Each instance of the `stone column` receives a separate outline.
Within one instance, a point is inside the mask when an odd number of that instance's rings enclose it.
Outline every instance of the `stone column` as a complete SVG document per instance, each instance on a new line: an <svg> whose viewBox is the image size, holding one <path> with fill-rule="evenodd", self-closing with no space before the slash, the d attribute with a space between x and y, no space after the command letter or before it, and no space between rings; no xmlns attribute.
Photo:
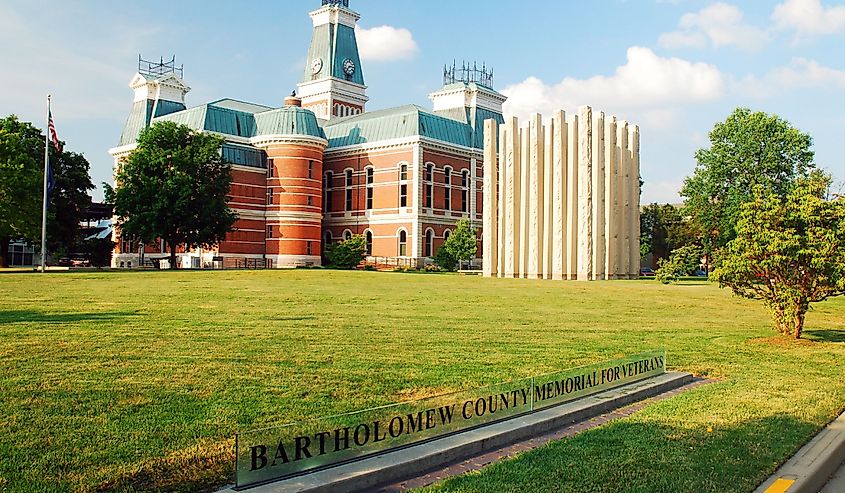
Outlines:
<svg viewBox="0 0 845 493"><path fill-rule="evenodd" d="M618 246L619 236L619 230L621 226L619 215L619 193L617 140L616 117L606 117L605 122L605 214L607 219L605 227L606 243L605 261L608 280L619 278Z"/></svg>
<svg viewBox="0 0 845 493"><path fill-rule="evenodd" d="M497 197L498 193L497 188L498 171L496 167L497 156L496 149L496 137L498 133L498 126L495 120L489 119L484 121L484 151L483 174L483 224L482 228L483 268L483 277L492 277L498 275L498 223L497 219L498 205Z"/></svg>
<svg viewBox="0 0 845 493"><path fill-rule="evenodd" d="M567 121L567 185L565 198L566 202L566 235L564 252L565 260L565 275L568 280L577 280L578 233L578 212L579 176L579 155L578 151L579 141L579 115L573 114Z"/></svg>
<svg viewBox="0 0 845 493"><path fill-rule="evenodd" d="M592 130L593 134L592 149L592 227L593 239L592 243L593 253L593 280L601 280L606 279L605 260L605 225L606 221L605 208L605 154L604 120L605 116L603 112L594 113Z"/></svg>
<svg viewBox="0 0 845 493"><path fill-rule="evenodd" d="M543 190L543 223L542 254L540 265L540 276L544 279L552 279L552 261L553 247L552 243L554 210L553 209L554 190L555 188L553 179L554 151L553 145L554 127L554 120L550 120L545 127L544 137Z"/></svg>
<svg viewBox="0 0 845 493"><path fill-rule="evenodd" d="M530 128L526 126L520 128L520 171L521 175L520 180L520 195L519 214L520 218L519 229L519 267L517 273L519 277L523 278L527 276L528 270L528 259L530 255L529 246L529 241L530 219L529 215L530 183Z"/></svg>
<svg viewBox="0 0 845 493"><path fill-rule="evenodd" d="M549 205L548 210L551 214L549 247L551 251L548 257L550 264L549 272L553 280L561 280L566 278L565 261L566 216L567 212L566 206L567 174L566 164L567 152L567 137L566 116L563 111L558 111L553 115L550 127L550 144L548 148L551 159L547 159L547 176L553 184L547 188L547 201Z"/></svg>
<svg viewBox="0 0 845 493"><path fill-rule="evenodd" d="M506 156L507 150L507 139L506 124L499 127L498 169L497 186L497 257L497 271L498 277L504 277L505 269L505 238L507 229L506 222L506 194L505 190L508 181L507 174Z"/></svg>
<svg viewBox="0 0 845 493"><path fill-rule="evenodd" d="M639 181L640 177L639 148L639 126L633 125L628 128L629 133L628 139L630 178L629 176L630 192L630 212L631 216L629 222L631 234L630 235L630 255L629 272L630 278L635 279L639 278L640 262L639 237L640 237L640 188Z"/></svg>
<svg viewBox="0 0 845 493"><path fill-rule="evenodd" d="M627 279L630 271L630 248L631 240L630 235L631 231L630 226L630 193L628 159L628 125L626 121L620 121L617 125L617 145L619 169L620 205L620 214L619 218L621 223L618 255L619 261L619 269L620 277Z"/></svg>
<svg viewBox="0 0 845 493"><path fill-rule="evenodd" d="M541 277L542 267L542 260L544 256L543 246L544 204L544 143L545 133L541 115L535 113L529 123L529 143L530 149L528 207L529 220L528 239L528 261L527 278L536 279Z"/></svg>
<svg viewBox="0 0 845 493"><path fill-rule="evenodd" d="M578 217L578 243L577 266L577 280L582 281L592 280L594 271L593 258L593 192L592 188L593 176L593 121L592 108L588 106L582 106L579 110L579 162Z"/></svg>
<svg viewBox="0 0 845 493"><path fill-rule="evenodd" d="M521 143L519 126L517 118L511 118L506 124L506 173L507 181L505 187L505 225L506 229L505 242L505 276L511 278L520 276L520 246L521 216L519 210L521 203L521 162L520 149Z"/></svg>

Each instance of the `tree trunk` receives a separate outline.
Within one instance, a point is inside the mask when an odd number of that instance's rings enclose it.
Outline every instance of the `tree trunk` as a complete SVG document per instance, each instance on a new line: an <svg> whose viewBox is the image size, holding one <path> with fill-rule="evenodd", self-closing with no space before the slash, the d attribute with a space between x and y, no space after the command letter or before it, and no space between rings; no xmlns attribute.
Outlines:
<svg viewBox="0 0 845 493"><path fill-rule="evenodd" d="M170 269L175 269L177 268L176 263L176 244L174 240L172 240L168 242L168 243L170 247Z"/></svg>
<svg viewBox="0 0 845 493"><path fill-rule="evenodd" d="M6 237L0 237L0 268L8 268L7 259L10 239Z"/></svg>

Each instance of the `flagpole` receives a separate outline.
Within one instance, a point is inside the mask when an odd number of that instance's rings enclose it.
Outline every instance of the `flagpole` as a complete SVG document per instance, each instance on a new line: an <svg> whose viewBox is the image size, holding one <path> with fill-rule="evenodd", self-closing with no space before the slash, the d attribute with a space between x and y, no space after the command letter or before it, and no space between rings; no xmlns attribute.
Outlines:
<svg viewBox="0 0 845 493"><path fill-rule="evenodd" d="M50 132L49 128L51 95L48 94L47 119L47 125L45 133L44 169L43 190L42 213L41 248L41 269L42 273L46 272L46 222L47 218L48 182L49 150Z"/></svg>

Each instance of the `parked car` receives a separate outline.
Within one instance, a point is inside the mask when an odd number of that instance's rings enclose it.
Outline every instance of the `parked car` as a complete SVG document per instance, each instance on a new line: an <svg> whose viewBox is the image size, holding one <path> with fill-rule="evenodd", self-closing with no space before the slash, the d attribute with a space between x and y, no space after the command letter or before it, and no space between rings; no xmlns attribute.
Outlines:
<svg viewBox="0 0 845 493"><path fill-rule="evenodd" d="M653 276L656 274L655 273L653 269L649 267L642 267L640 271L640 276Z"/></svg>
<svg viewBox="0 0 845 493"><path fill-rule="evenodd" d="M704 270L700 269L697 269L693 274L693 276L698 277L707 277L708 275Z"/></svg>

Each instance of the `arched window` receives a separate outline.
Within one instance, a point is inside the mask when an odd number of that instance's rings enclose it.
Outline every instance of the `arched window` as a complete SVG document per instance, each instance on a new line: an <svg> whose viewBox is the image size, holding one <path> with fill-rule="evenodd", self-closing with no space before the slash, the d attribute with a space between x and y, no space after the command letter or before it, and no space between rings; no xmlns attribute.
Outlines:
<svg viewBox="0 0 845 493"><path fill-rule="evenodd" d="M444 243L450 237L451 233L451 231L447 229L447 230L444 231Z"/></svg>
<svg viewBox="0 0 845 493"><path fill-rule="evenodd" d="M352 237L352 232L348 229L344 231L343 236L344 240L350 240Z"/></svg>
<svg viewBox="0 0 845 493"><path fill-rule="evenodd" d="M430 228L426 230L425 237L425 245L424 256L428 257L432 257L434 254L434 231Z"/></svg>
<svg viewBox="0 0 845 493"><path fill-rule="evenodd" d="M406 181L408 178L408 165L404 163L400 165L399 177L400 181Z"/></svg>
<svg viewBox="0 0 845 493"><path fill-rule="evenodd" d="M461 176L461 188L462 186L461 195L461 211L465 213L468 212L469 186L469 170L463 170Z"/></svg>
<svg viewBox="0 0 845 493"><path fill-rule="evenodd" d="M398 255L401 257L407 257L407 232L403 229L399 231L398 238Z"/></svg>
<svg viewBox="0 0 845 493"><path fill-rule="evenodd" d="M452 176L452 168L448 166L444 168L445 180L445 188L444 207L446 211L451 211L451 194L452 188L451 184Z"/></svg>
<svg viewBox="0 0 845 493"><path fill-rule="evenodd" d="M433 200L433 182L434 164L430 163L426 165L424 181L425 181L425 195L424 208L432 208Z"/></svg>
<svg viewBox="0 0 845 493"><path fill-rule="evenodd" d="M366 167L366 210L372 210L373 206L374 182L374 171L373 167Z"/></svg>
<svg viewBox="0 0 845 493"><path fill-rule="evenodd" d="M373 249L373 235L372 231L368 230L367 230L365 234L366 246L366 251L367 255L372 255Z"/></svg>
<svg viewBox="0 0 845 493"><path fill-rule="evenodd" d="M326 231L324 234L324 248L331 244L333 240L333 236L331 231Z"/></svg>

